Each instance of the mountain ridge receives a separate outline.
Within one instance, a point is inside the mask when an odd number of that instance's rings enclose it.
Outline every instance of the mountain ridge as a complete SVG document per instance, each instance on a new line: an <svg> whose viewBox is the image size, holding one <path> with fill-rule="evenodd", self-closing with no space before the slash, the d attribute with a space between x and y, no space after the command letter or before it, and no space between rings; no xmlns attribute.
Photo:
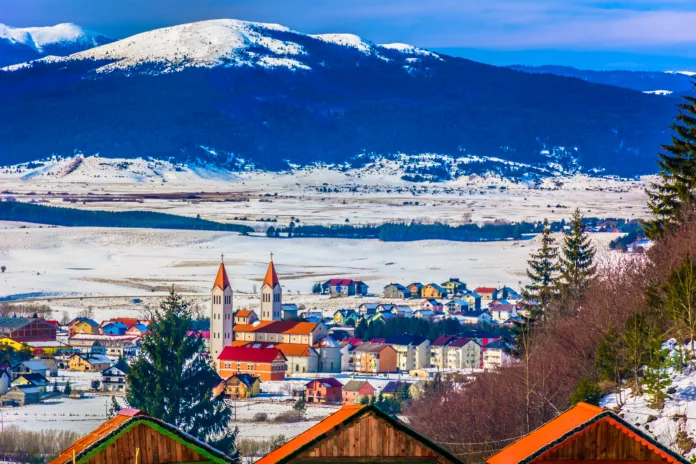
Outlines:
<svg viewBox="0 0 696 464"><path fill-rule="evenodd" d="M150 157L180 160L201 159L223 165L241 158L267 170L285 170L290 164L333 163L361 163L361 156L417 155L430 152L449 157L472 156L500 159L546 169L553 163L565 171L630 176L655 172L654 160L661 143L669 141L669 127L678 99L544 74L536 75L438 54L403 44L378 45L351 34L306 35L282 26L231 20L211 20L152 31L66 57L48 58L0 70L0 117L9 122L0 128L0 143L7 165L53 156L98 155L117 158Z"/></svg>

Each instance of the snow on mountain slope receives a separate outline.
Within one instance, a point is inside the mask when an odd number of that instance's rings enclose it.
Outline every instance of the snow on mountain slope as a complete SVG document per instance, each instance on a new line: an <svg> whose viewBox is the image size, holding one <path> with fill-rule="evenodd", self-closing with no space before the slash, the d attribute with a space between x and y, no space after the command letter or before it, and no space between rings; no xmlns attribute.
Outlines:
<svg viewBox="0 0 696 464"><path fill-rule="evenodd" d="M60 44L84 45L85 48L98 46L104 43L105 36L92 31L87 30L75 24L69 23L63 23L55 26L47 27L38 27L16 28L0 24L0 39L6 39L15 43L19 43L28 46L41 53L50 46Z"/></svg>
<svg viewBox="0 0 696 464"><path fill-rule="evenodd" d="M343 47L355 49L367 55L374 55L384 59L379 52L394 51L407 55L438 56L433 53L405 44L390 44L378 46L353 34L328 34L306 35L277 24L259 23L228 19L221 19L197 22L148 31L107 45L80 52L64 58L48 57L41 60L45 62L80 60L108 61L96 70L101 73L122 70L131 71L140 65L150 65L146 72L152 74L175 72L191 67L244 66L276 67L309 70L311 66L308 54L303 45L315 40ZM32 63L21 63L3 69L15 70L29 67ZM51 35L46 32L41 36L36 36L40 40L44 40ZM14 33L19 39L21 34Z"/></svg>
<svg viewBox="0 0 696 464"><path fill-rule="evenodd" d="M206 165L174 164L167 161L141 158L127 159L116 159L79 155L69 158L57 158L0 168L0 179L45 180L53 179L68 182L89 182L132 183L161 182L189 183L204 180L233 181L237 179L237 175L227 170Z"/></svg>

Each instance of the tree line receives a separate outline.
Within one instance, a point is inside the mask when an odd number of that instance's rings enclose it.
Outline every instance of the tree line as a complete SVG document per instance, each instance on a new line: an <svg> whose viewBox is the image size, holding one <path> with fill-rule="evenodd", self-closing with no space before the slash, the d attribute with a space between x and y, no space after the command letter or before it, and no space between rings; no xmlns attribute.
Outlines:
<svg viewBox="0 0 696 464"><path fill-rule="evenodd" d="M661 409L664 402L677 391L672 385L672 376L678 372L693 372L696 331L696 115L696 98L686 97L673 126L673 142L664 146L659 160L660 176L648 191L651 218L644 223L645 235L655 243L643 255L619 256L601 265L594 262L592 246L582 234L576 233L577 212L571 221L571 232L564 235L561 246L557 246L548 228L541 235L539 248L530 257L528 271L529 283L524 292L528 307L507 338L511 356L518 361L509 367L481 374L461 388L461 382L439 381L428 392L412 402L406 413L417 430L446 442L462 443L458 430L468 430L466 443L448 446L468 463L480 462L521 436L545 423L573 404L582 401L597 404L602 396L613 393L620 405L629 395L644 395L652 408ZM673 423L676 435L675 446L684 455L689 454L696 444L686 428L686 420L675 415Z"/></svg>
<svg viewBox="0 0 696 464"><path fill-rule="evenodd" d="M198 218L192 218L157 212L138 211L118 212L85 210L9 201L0 202L0 220L26 222L60 226L81 227L149 228L164 229L199 230L239 232L244 234L254 231L251 227L244 225L219 223Z"/></svg>

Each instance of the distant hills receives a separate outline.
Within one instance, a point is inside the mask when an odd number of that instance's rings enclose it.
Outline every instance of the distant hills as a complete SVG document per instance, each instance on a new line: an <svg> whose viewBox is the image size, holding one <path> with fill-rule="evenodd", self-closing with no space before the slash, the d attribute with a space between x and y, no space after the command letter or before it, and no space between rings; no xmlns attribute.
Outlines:
<svg viewBox="0 0 696 464"><path fill-rule="evenodd" d="M350 34L307 35L278 25L228 20L212 20L150 31L63 57L55 56L6 67L0 73L0 159L4 165L25 162L53 155L98 154L104 157L152 157L184 161L204 161L226 166L240 166L239 159L270 171L317 162L358 165L375 156L434 153L455 161L460 157L483 156L567 172L603 173L630 176L653 172L659 144L669 140L668 128L680 99L543 73L533 73L492 66L435 53L404 44L375 44ZM438 177L437 171L453 168L439 165L411 169L414 179ZM456 170L464 173L469 166L463 162Z"/></svg>
<svg viewBox="0 0 696 464"><path fill-rule="evenodd" d="M668 94L677 94L682 95L693 91L692 76L696 73L676 72L622 71L623 70L603 71L584 70L563 66L536 66L513 65L508 68L534 74L550 74L559 76L576 78L590 82L626 88L647 93Z"/></svg>
<svg viewBox="0 0 696 464"><path fill-rule="evenodd" d="M67 23L49 27L16 28L0 24L0 67L37 59L48 56L65 56L109 43L115 40L95 32L84 29L74 24Z"/></svg>

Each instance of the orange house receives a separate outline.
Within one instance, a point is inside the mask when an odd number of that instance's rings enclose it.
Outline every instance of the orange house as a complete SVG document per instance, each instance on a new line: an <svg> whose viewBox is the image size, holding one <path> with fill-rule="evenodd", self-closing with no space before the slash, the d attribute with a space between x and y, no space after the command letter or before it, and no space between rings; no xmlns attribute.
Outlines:
<svg viewBox="0 0 696 464"><path fill-rule="evenodd" d="M352 353L353 369L355 372L376 374L379 373L389 373L397 371L397 351L389 345L378 343L361 343L354 348Z"/></svg>
<svg viewBox="0 0 696 464"><path fill-rule="evenodd" d="M341 382L334 378L325 378L321 379L315 379L305 385L305 397L308 402L323 403L340 403L342 400L342 390L343 386Z"/></svg>
<svg viewBox="0 0 696 464"><path fill-rule="evenodd" d="M226 346L218 357L218 373L223 378L228 378L235 374L249 374L253 376L258 377L263 381L285 380L286 362L287 360L281 351L276 348L255 348L243 346Z"/></svg>
<svg viewBox="0 0 696 464"><path fill-rule="evenodd" d="M502 450L488 459L487 464L508 464L523 463L527 464L560 463L597 463L637 464L658 463L685 464L689 462L664 446L642 431L636 428L609 410L583 403L578 404Z"/></svg>

